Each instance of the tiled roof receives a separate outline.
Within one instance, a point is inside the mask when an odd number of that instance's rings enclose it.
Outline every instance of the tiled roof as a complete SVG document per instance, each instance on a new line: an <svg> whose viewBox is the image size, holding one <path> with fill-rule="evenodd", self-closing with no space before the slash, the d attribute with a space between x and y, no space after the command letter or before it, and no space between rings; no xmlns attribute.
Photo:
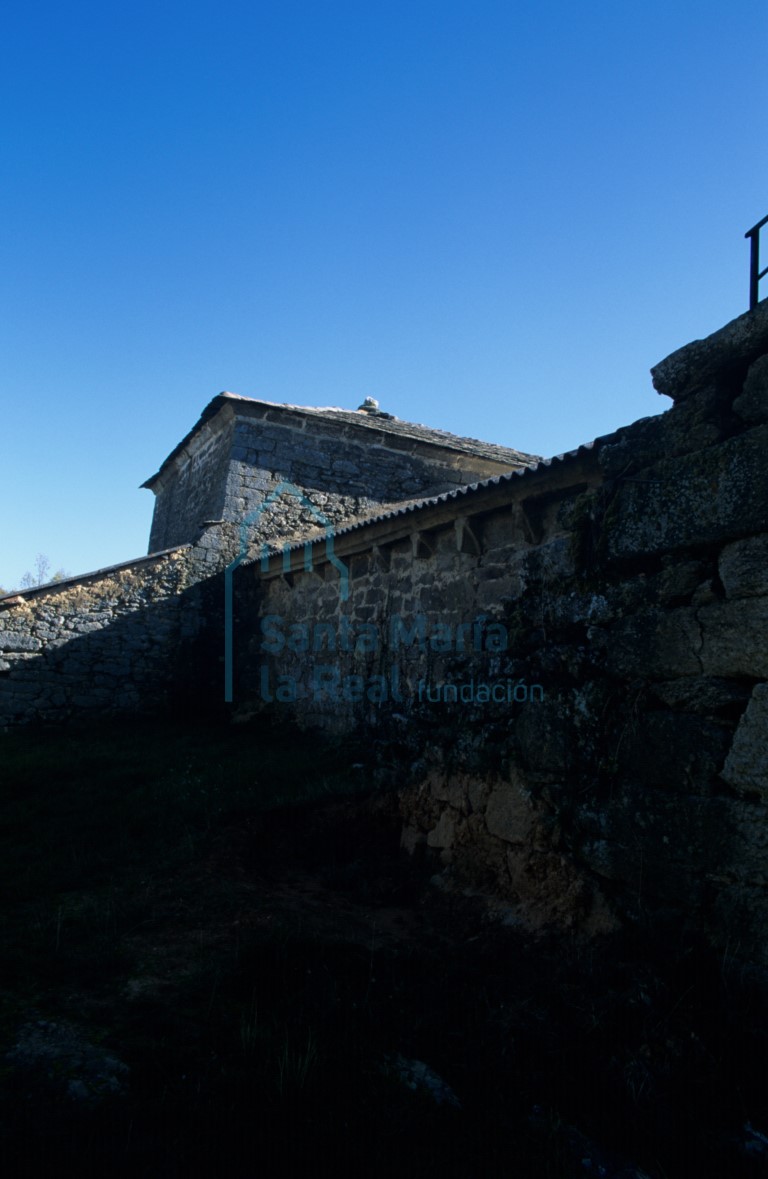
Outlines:
<svg viewBox="0 0 768 1179"><path fill-rule="evenodd" d="M604 436L570 451L537 462L533 465L492 476L435 496L389 505L374 513L356 518L344 524L340 524L332 528L334 537L339 537L379 522L406 516L425 508L460 500L482 490L509 483L516 479L527 478L543 473L547 469L588 455L599 444L609 442L618 437L620 430L613 434ZM276 553L301 549L305 544L324 538L327 529L317 528L308 531L299 538L288 540L276 546L271 551ZM244 563L251 564L261 558L252 558Z"/></svg>

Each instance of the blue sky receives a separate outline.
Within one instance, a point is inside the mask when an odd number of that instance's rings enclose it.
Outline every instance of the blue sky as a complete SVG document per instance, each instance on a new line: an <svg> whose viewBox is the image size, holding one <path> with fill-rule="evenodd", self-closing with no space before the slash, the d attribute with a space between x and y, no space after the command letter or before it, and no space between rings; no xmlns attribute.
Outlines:
<svg viewBox="0 0 768 1179"><path fill-rule="evenodd" d="M139 489L219 390L301 404L355 407L368 395L397 416L549 456L669 406L652 389L648 369L671 351L747 310L748 248L742 233L768 212L768 159L764 150L768 17L764 2L518 3L493 0L269 0L111 4L29 2L6 7L0 26L1 182L0 585L15 585L40 552L74 574L146 552L153 496Z"/></svg>

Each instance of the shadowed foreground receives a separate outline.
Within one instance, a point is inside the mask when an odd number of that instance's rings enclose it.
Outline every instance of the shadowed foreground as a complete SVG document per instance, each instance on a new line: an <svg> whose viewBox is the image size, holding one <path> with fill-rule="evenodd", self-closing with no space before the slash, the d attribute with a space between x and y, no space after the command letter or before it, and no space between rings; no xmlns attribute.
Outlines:
<svg viewBox="0 0 768 1179"><path fill-rule="evenodd" d="M665 933L663 921L589 943L519 932L479 897L446 894L429 883L435 866L401 854L397 797L370 789L366 751L275 731L135 726L67 733L19 733L1 736L0 882L2 886L3 974L0 995L0 1156L5 1174L142 1176L461 1175L677 1179L759 1175L768 1157L764 1112L765 1010L757 984L732 959Z"/></svg>

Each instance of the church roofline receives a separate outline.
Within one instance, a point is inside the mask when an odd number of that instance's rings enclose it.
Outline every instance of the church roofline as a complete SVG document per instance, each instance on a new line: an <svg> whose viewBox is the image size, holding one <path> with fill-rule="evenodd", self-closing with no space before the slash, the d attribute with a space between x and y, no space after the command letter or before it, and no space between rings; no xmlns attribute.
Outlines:
<svg viewBox="0 0 768 1179"><path fill-rule="evenodd" d="M341 427L371 431L392 439L402 439L415 445L433 446L509 467L529 467L541 461L540 457L496 444L455 435L449 432L402 420L385 413L362 410L349 410L338 407L307 407L252 398L223 391L208 403L197 422L165 459L156 473L142 484L142 488L153 489L155 484L205 425L219 414L225 407L262 410L270 421L280 417L303 417L305 426L308 421L318 420L337 423Z"/></svg>

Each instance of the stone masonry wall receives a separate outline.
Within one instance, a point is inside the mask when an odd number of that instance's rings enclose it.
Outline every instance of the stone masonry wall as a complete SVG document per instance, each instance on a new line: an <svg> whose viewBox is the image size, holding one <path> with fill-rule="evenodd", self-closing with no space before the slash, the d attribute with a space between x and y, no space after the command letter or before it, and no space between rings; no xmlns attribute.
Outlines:
<svg viewBox="0 0 768 1179"><path fill-rule="evenodd" d="M76 718L153 713L166 708L174 691L182 646L198 636L204 623L199 589L188 587L199 578L200 564L194 551L184 548L110 568L82 579L72 579L0 599L0 728L37 720L54 724Z"/></svg>
<svg viewBox="0 0 768 1179"><path fill-rule="evenodd" d="M324 542L276 554L266 574L258 561L237 569L233 642L237 707L241 713L261 710L342 732L366 730L379 776L399 785L405 847L435 857L447 880L502 898L509 919L537 927L551 923L591 932L646 919L690 922L729 954L768 966L768 747L768 475L768 301L706 340L682 349L654 370L654 383L676 403L659 418L645 419L562 458L467 488L460 458L431 476L446 493L434 503L401 507L361 524L349 523L368 480L382 474L375 495L405 494L419 446L401 467L402 452L372 435L372 451L339 450L321 443L314 464L307 437L237 421L234 412L196 442L201 463L227 464L229 519L198 528L195 544L0 600L0 726L167 709L185 684L190 705L222 708L222 567L238 546L239 514L262 503L271 488L247 481L293 475L339 525L330 564ZM260 536L280 540L318 520L293 497L259 519ZM342 593L341 567L348 569L348 596ZM194 511L218 510L201 499Z"/></svg>
<svg viewBox="0 0 768 1179"><path fill-rule="evenodd" d="M154 553L179 545L196 541L205 523L224 519L226 478L232 441L233 424L230 415L220 415L220 419L209 423L190 447L174 465L172 476L161 481L156 488L156 496L148 552Z"/></svg>
<svg viewBox="0 0 768 1179"><path fill-rule="evenodd" d="M369 509L383 496L404 497L419 489L432 493L464 482L481 472L503 469L503 463L434 447L407 437L385 439L384 433L316 418L305 431L307 417L233 398L196 433L160 480L150 547L154 555L113 569L24 592L0 602L0 727L35 720L58 722L74 717L154 711L182 693L182 685L175 683L179 641L189 647L198 635L195 675L220 686L222 587L208 582L240 553L244 534L253 548L331 520L339 524ZM191 536L196 543L158 552L161 542ZM208 640L218 624L219 647L209 650ZM271 492L288 480L293 486L272 500ZM216 710L222 704L218 694L207 706Z"/></svg>
<svg viewBox="0 0 768 1179"><path fill-rule="evenodd" d="M732 345L740 321L694 347L695 365L681 351L653 372L659 389L669 385L677 404L659 418L645 419L565 458L448 500L339 534L335 553L349 567L349 597L343 601L338 573L316 548L310 572L300 548L287 574L279 558L265 577L253 567L240 569L234 639L239 706L285 713L339 731L367 728L381 770L400 785L405 846L437 856L447 877L506 899L510 919L536 926L553 922L589 932L652 916L695 925L730 953L768 965L768 474L768 303L748 318L745 347Z"/></svg>
<svg viewBox="0 0 768 1179"><path fill-rule="evenodd" d="M205 522L222 520L239 525L249 514L253 515L280 483L292 483L302 495L283 495L279 503L259 514L248 531L252 544L289 535L328 520L336 525L371 512L381 505L435 495L508 468L513 464L439 447L405 435L394 435L368 427L362 428L317 413L311 416L279 407L271 408L235 397L204 425L183 453L175 458L154 486L157 497L149 551L196 541Z"/></svg>

